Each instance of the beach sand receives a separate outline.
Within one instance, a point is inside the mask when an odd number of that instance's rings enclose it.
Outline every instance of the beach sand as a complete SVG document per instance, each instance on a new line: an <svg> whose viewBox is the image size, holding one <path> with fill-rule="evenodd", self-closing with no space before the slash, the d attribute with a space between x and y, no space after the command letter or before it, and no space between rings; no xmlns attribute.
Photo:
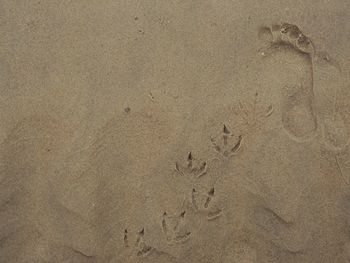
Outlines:
<svg viewBox="0 0 350 263"><path fill-rule="evenodd" d="M350 263L350 151L349 147L350 125L350 22L350 2L345 0L280 0L186 0L163 1L83 0L22 1L0 0L0 262L13 263L251 263Z"/></svg>

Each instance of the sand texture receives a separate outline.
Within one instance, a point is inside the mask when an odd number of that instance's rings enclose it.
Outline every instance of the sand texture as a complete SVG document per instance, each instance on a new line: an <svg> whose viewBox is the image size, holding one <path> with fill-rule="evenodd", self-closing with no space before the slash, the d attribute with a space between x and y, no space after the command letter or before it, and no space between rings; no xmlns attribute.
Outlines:
<svg viewBox="0 0 350 263"><path fill-rule="evenodd" d="M0 263L350 263L350 0L171 0L0 0Z"/></svg>

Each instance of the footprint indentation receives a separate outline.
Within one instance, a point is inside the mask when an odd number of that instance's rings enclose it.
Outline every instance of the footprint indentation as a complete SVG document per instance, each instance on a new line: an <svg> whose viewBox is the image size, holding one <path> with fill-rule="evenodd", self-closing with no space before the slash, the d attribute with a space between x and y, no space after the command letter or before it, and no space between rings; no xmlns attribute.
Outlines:
<svg viewBox="0 0 350 263"><path fill-rule="evenodd" d="M215 151L219 153L221 155L226 158L232 156L240 150L242 141L242 136L240 135L237 137L233 136L233 135L224 123L222 135L218 138L211 138L211 141Z"/></svg>
<svg viewBox="0 0 350 263"><path fill-rule="evenodd" d="M313 44L311 40L300 30L298 26L288 23L283 23L281 24L276 24L269 27L261 27L258 33L260 38L265 44L272 45L285 45L295 49L306 54L315 55L315 49Z"/></svg>
<svg viewBox="0 0 350 263"><path fill-rule="evenodd" d="M191 231L188 230L186 226L186 221L185 217L186 213L185 210L178 215L169 216L166 211L163 213L162 222L162 228L163 232L165 235L168 243L172 244L177 243L183 243L187 241L191 236Z"/></svg>
<svg viewBox="0 0 350 263"><path fill-rule="evenodd" d="M213 186L209 191L205 192L202 191L194 188L192 189L191 202L194 209L198 212L204 215L208 221L210 221L218 218L222 215L223 209L212 204L215 199L215 190Z"/></svg>
<svg viewBox="0 0 350 263"><path fill-rule="evenodd" d="M144 257L148 256L153 249L152 247L147 244L144 239L145 231L143 227L136 235L136 241L133 247L133 248L135 251L136 256L140 257ZM124 239L123 237L125 247L129 247L128 231L126 228L124 231Z"/></svg>
<svg viewBox="0 0 350 263"><path fill-rule="evenodd" d="M317 118L315 112L315 107L313 85L313 58L315 54L315 49L311 40L295 25L287 23L275 25L269 27L264 27L259 30L259 36L266 46L260 51L264 58L273 57L276 63L283 63L282 66L273 70L276 75L286 76L285 84L281 88L281 100L280 100L282 124L284 131L288 134L290 138L298 142L306 141L312 139L316 134L318 127ZM275 67L271 64L271 68Z"/></svg>
<svg viewBox="0 0 350 263"><path fill-rule="evenodd" d="M199 178L200 177L206 174L207 170L207 163L206 161L198 160L194 158L192 153L190 151L184 164L177 162L175 164L175 169L180 175L185 176L190 176Z"/></svg>

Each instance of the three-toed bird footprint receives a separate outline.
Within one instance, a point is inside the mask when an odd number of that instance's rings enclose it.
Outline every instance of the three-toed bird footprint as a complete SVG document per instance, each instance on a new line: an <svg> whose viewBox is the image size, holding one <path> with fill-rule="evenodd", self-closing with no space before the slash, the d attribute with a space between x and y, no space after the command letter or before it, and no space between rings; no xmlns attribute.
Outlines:
<svg viewBox="0 0 350 263"><path fill-rule="evenodd" d="M175 169L177 173L183 176L189 176L198 178L206 174L207 170L207 162L194 158L193 154L190 151L185 162L176 162L175 165Z"/></svg>
<svg viewBox="0 0 350 263"><path fill-rule="evenodd" d="M163 213L162 220L162 228L163 232L165 235L168 243L172 244L177 243L183 243L187 241L191 236L191 231L187 228L186 221L186 211L182 211L180 214L172 215L170 215L166 212Z"/></svg>
<svg viewBox="0 0 350 263"><path fill-rule="evenodd" d="M215 190L214 186L207 191L203 190L204 189L193 188L192 190L191 199L191 203L194 209L201 214L203 214L206 218L206 219L210 221L220 217L222 215L223 211L222 207L218 206L216 201Z"/></svg>
<svg viewBox="0 0 350 263"><path fill-rule="evenodd" d="M233 136L233 135L224 123L222 135L216 138L211 138L211 141L214 148L216 152L217 152L221 155L226 158L232 156L240 150L241 145L242 141L242 137L241 135L237 136Z"/></svg>
<svg viewBox="0 0 350 263"><path fill-rule="evenodd" d="M132 247L135 251L136 256L141 257L145 257L149 255L153 248L149 245L147 243L144 239L145 231L145 230L143 227L141 230L136 233L136 241L133 245L132 243ZM127 229L125 229L124 232L124 239L123 237L125 247L130 247L129 234Z"/></svg>

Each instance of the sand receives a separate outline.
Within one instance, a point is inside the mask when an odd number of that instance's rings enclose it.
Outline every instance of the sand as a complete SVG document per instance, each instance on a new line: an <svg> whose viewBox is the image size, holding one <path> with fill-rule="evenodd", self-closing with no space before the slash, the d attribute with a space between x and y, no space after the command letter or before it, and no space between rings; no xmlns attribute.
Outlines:
<svg viewBox="0 0 350 263"><path fill-rule="evenodd" d="M350 151L349 147L350 125L350 23L350 2L345 0L276 1L242 0L177 0L173 1L97 0L22 1L0 0L0 262L13 263L246 263L343 263L350 262Z"/></svg>

